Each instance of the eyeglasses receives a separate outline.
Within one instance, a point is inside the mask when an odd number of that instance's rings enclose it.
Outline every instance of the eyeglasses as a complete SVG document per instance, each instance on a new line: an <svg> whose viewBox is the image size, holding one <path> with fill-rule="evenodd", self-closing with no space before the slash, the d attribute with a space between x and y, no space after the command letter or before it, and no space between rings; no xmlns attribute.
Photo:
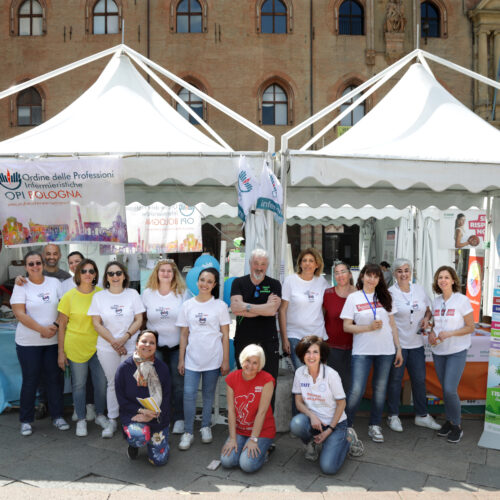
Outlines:
<svg viewBox="0 0 500 500"><path fill-rule="evenodd" d="M260 286L256 286L256 289L254 293L254 298L258 298L260 295Z"/></svg>
<svg viewBox="0 0 500 500"><path fill-rule="evenodd" d="M342 275L347 274L350 272L346 270L341 270L343 271L336 271L335 270L334 275Z"/></svg>
<svg viewBox="0 0 500 500"><path fill-rule="evenodd" d="M82 269L81 272L81 274L88 274L93 275L97 272L93 269ZM109 273L108 271L108 275L112 275ZM120 272L121 274L121 271L117 271Z"/></svg>
<svg viewBox="0 0 500 500"><path fill-rule="evenodd" d="M108 277L114 277L116 275L118 277L122 276L123 275L123 271L120 270L115 272L111 271L107 271L107 273L106 273Z"/></svg>
<svg viewBox="0 0 500 500"><path fill-rule="evenodd" d="M30 262L26 264L30 267L39 266L43 265L41 261L37 261L35 262Z"/></svg>

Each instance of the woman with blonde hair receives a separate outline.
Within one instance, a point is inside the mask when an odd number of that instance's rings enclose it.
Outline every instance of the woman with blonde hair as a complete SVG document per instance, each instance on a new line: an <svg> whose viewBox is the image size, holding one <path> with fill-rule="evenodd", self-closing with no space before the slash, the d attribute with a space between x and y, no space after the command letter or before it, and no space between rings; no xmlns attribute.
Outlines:
<svg viewBox="0 0 500 500"><path fill-rule="evenodd" d="M183 395L184 379L177 369L179 359L180 327L176 326L177 317L183 302L186 298L186 285L176 264L173 259L164 259L158 261L149 278L145 289L142 295L142 299L146 310L145 324L148 329L157 332L159 337L158 350L161 354L164 362L169 366L172 386L171 397L171 402L173 410L172 419L174 423L172 431L173 434L184 434L184 426Z"/></svg>
<svg viewBox="0 0 500 500"><path fill-rule="evenodd" d="M295 369L302 365L295 352L295 348L303 337L310 335L316 335L325 340L328 338L325 328L324 318L322 310L324 292L328 287L327 281L321 276L324 264L320 253L314 247L300 251L297 261L297 273L286 277L283 284L281 305L279 311L279 323L282 342L283 352L291 355L293 364Z"/></svg>

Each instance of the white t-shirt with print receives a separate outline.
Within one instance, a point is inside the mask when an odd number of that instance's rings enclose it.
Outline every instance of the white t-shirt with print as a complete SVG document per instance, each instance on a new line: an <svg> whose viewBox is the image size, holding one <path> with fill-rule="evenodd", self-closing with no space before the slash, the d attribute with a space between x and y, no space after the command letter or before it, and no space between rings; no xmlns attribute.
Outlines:
<svg viewBox="0 0 500 500"><path fill-rule="evenodd" d="M437 334L442 331L451 331L460 329L465 326L464 316L474 311L473 310L469 300L465 295L458 293L453 293L447 301L444 300L441 294L434 299L432 306L432 310L434 318L434 332ZM468 349L471 345L471 334L459 336L453 336L443 340L440 344L432 347L432 353L440 355L446 355L453 354Z"/></svg>
<svg viewBox="0 0 500 500"><path fill-rule="evenodd" d="M63 294L60 281L56 278L50 277L44 277L44 281L40 284L36 284L27 279L27 282L22 286L15 285L13 291L10 302L12 304L24 304L26 313L38 323L42 326L50 326L57 320L58 314L57 308L59 301ZM16 330L15 339L16 344L23 346L44 346L57 344L57 334L50 338L43 338L40 333L27 327L20 322L18 322Z"/></svg>
<svg viewBox="0 0 500 500"><path fill-rule="evenodd" d="M352 355L388 355L395 354L395 347L389 320L389 314L393 315L398 311L393 303L391 313L387 312L379 301L377 301L376 314L376 318L374 318L373 309L373 298L374 294L368 294L364 295L362 290L358 290L348 296L340 315L341 319L352 319L356 325L370 325L375 319L382 320L382 328L378 330L355 334L353 334L353 344Z"/></svg>
<svg viewBox="0 0 500 500"><path fill-rule="evenodd" d="M322 309L324 292L329 286L326 280L321 276L314 276L312 280L308 281L302 279L296 273L285 278L282 290L282 299L289 302L286 314L286 330L288 338L292 338L301 339L308 335L315 335L326 340L328 337L325 329L324 320Z"/></svg>
<svg viewBox="0 0 500 500"><path fill-rule="evenodd" d="M69 278L68 278L61 283L62 287L63 295L70 290L76 287L77 286L74 280L74 277L72 276Z"/></svg>
<svg viewBox="0 0 500 500"><path fill-rule="evenodd" d="M180 333L180 328L176 324L179 311L185 299L182 294L177 295L172 291L165 295L161 295L158 290L153 290L147 287L142 294L142 300L146 309L147 317L147 328L157 332L159 336L159 346L163 346L174 347L179 345Z"/></svg>
<svg viewBox="0 0 500 500"><path fill-rule="evenodd" d="M220 368L223 358L223 352L221 326L225 325L229 325L231 321L226 303L219 299L212 298L206 302L199 302L195 297L183 303L177 319L177 326L182 327L189 327L189 332L188 343L185 355L185 368L194 371L203 371L212 370Z"/></svg>
<svg viewBox="0 0 500 500"><path fill-rule="evenodd" d="M104 326L111 333L114 338L118 338L124 335L134 320L134 316L145 311L144 306L138 293L135 289L127 288L117 295L106 289L98 292L94 294L91 305L88 311L88 316L100 316ZM115 352L110 343L100 336L97 342L97 349L102 351ZM125 346L128 354L134 353L137 333L126 342Z"/></svg>
<svg viewBox="0 0 500 500"><path fill-rule="evenodd" d="M306 405L321 421L323 425L329 425L334 415L337 404L337 400L345 399L346 397L340 377L336 371L327 365L321 364L319 374L315 382L309 374L307 366L301 366L296 370L292 389L292 394L301 394L303 400ZM347 418L344 411L339 420L340 423Z"/></svg>
<svg viewBox="0 0 500 500"><path fill-rule="evenodd" d="M394 317L398 331L400 344L403 349L412 349L424 346L424 336L416 333L420 330L420 324L425 315L427 307L431 308L431 302L422 286L415 284L410 284L410 292L403 292L396 283L389 288L393 301L393 305L397 310Z"/></svg>

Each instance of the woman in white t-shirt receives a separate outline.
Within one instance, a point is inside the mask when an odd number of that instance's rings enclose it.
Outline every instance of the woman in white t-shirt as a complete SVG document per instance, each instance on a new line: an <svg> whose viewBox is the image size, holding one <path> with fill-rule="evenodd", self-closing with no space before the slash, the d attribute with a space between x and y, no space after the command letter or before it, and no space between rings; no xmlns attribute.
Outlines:
<svg viewBox="0 0 500 500"><path fill-rule="evenodd" d="M363 396L370 371L373 366L372 389L372 396L368 435L376 442L384 442L381 426L382 416L390 370L393 364L397 367L401 365L403 361L397 330L393 315L397 311L393 305L391 296L385 284L380 266L373 264L366 264L361 271L356 286L359 290L348 296L340 316L344 321L344 331L354 334L351 367L351 387L348 395L346 411L349 427L352 427L354 418Z"/></svg>
<svg viewBox="0 0 500 500"><path fill-rule="evenodd" d="M97 343L97 356L106 376L107 382L107 404L109 424L102 431L102 438L111 438L117 428L117 419L119 415L119 408L115 390L115 377L116 371L121 362L131 356L135 349L135 337L143 321L144 307L139 294L136 290L128 288L129 278L125 266L117 261L107 262L104 273L103 284L105 289L94 294L88 313L92 318L93 325L99 336Z"/></svg>
<svg viewBox="0 0 500 500"><path fill-rule="evenodd" d="M434 320L434 326L429 336L436 372L443 390L443 396L445 407L446 421L438 432L438 436L446 437L449 442L458 443L463 435L461 427L461 406L458 391L458 387L466 362L467 352L471 344L471 335L474 330L473 311L469 299L460 293L460 281L454 269L448 266L441 266L434 275L433 290L438 296L433 300L432 309Z"/></svg>
<svg viewBox="0 0 500 500"><path fill-rule="evenodd" d="M178 372L180 329L176 324L179 311L185 299L186 285L173 259L166 259L158 261L149 278L145 289L142 295L142 299L146 310L146 325L148 330L157 331L159 338L159 344L158 349L164 361L168 366L170 371L172 387L171 389L172 417L173 424L172 434L184 434L183 389L185 380Z"/></svg>
<svg viewBox="0 0 500 500"><path fill-rule="evenodd" d="M391 430L402 433L403 429L399 416L399 410L402 381L406 367L410 376L415 414L415 425L436 430L441 428L427 411L427 404L425 378L426 372L424 342L424 333L427 329L432 315L430 308L431 303L423 287L412 282L412 266L409 260L401 258L394 261L393 266L395 281L394 285L389 288L394 306L397 311L394 316L402 349L403 363L400 367L392 367L387 392L388 415L387 424Z"/></svg>
<svg viewBox="0 0 500 500"><path fill-rule="evenodd" d="M226 375L229 371L229 332L230 318L227 304L218 298L218 292L219 272L214 268L206 268L200 274L197 283L199 294L183 303L177 321L177 326L181 326L181 331L178 368L180 374L184 376L184 431L179 444L180 451L189 449L194 440L194 421L196 410L196 400L200 378L202 378L202 399L203 403L201 431L201 439L203 443L212 443L211 418L216 386L219 374Z"/></svg>
<svg viewBox="0 0 500 500"><path fill-rule="evenodd" d="M283 352L290 355L295 369L302 365L295 352L295 348L303 337L310 335L316 335L324 340L328 338L326 333L322 309L324 292L328 287L328 283L321 275L324 265L321 255L315 248L309 248L300 252L297 261L297 273L286 277L283 284L281 303L279 311L279 323Z"/></svg>
<svg viewBox="0 0 500 500"><path fill-rule="evenodd" d="M320 467L323 474L334 474L340 469L349 451L352 456L362 456L364 449L363 445L354 432L348 432L347 419L344 409L346 405L345 394L340 377L334 369L326 365L329 348L326 342L317 336L305 336L297 346L297 354L305 366L301 366L296 370L292 390L299 413L292 418L290 425L291 432L302 440L306 446L305 459L314 461L320 458Z"/></svg>
<svg viewBox="0 0 500 500"><path fill-rule="evenodd" d="M22 373L22 383L20 399L20 412L19 416L21 425L20 431L23 436L28 436L32 434L32 424L35 418L35 405L36 393L39 382L42 377L45 381L48 403L48 409L55 427L60 430L68 430L70 427L63 418L63 375L57 364L58 355L57 322L58 313L57 308L59 300L62 295L61 284L57 278L43 276L43 258L39 252L33 251L27 253L24 259L24 263L28 276L26 282L21 286L15 284L10 302L18 323L15 336L16 350Z"/></svg>

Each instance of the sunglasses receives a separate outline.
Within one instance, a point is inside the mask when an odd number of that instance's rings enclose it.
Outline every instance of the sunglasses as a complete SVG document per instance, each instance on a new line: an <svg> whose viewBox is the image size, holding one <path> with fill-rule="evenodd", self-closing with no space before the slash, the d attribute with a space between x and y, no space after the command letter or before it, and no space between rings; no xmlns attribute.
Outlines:
<svg viewBox="0 0 500 500"><path fill-rule="evenodd" d="M39 266L43 265L41 261L37 261L35 262L30 262L26 264L30 267Z"/></svg>
<svg viewBox="0 0 500 500"><path fill-rule="evenodd" d="M87 273L91 275L93 275L97 272L93 269L82 269L81 272L81 274L87 274ZM110 275L109 272L108 275ZM120 270L119 272L121 272Z"/></svg>
<svg viewBox="0 0 500 500"><path fill-rule="evenodd" d="M115 272L111 271L107 271L107 273L106 273L108 277L114 277L116 275L118 277L122 276L123 275L123 271L120 270Z"/></svg>
<svg viewBox="0 0 500 500"><path fill-rule="evenodd" d="M254 293L254 298L258 298L260 295L260 286L256 286L256 289Z"/></svg>

